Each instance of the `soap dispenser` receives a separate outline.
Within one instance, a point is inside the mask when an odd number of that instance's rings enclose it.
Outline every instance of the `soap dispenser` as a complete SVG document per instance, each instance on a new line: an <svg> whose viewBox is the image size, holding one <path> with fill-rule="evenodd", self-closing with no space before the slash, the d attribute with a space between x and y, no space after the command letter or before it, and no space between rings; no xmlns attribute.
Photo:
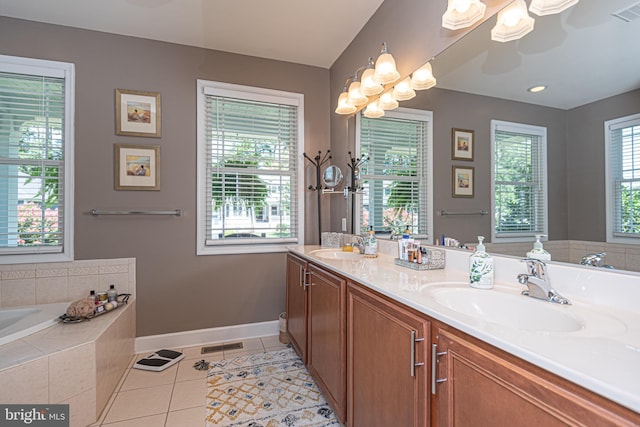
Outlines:
<svg viewBox="0 0 640 427"><path fill-rule="evenodd" d="M484 237L482 236L478 236L478 244L475 252L469 257L469 264L470 286L476 288L485 289L489 289L493 288L494 264L493 258L485 251L485 247L483 243Z"/></svg>
<svg viewBox="0 0 640 427"><path fill-rule="evenodd" d="M373 226L370 226L369 235L364 241L364 257L373 258L377 257L378 243L374 233Z"/></svg>
<svg viewBox="0 0 640 427"><path fill-rule="evenodd" d="M544 261L550 261L551 257L550 253L544 249L541 240L540 242L541 237L545 237L547 235L539 234L535 234L536 240L531 251L527 252L527 258L533 258L538 259Z"/></svg>

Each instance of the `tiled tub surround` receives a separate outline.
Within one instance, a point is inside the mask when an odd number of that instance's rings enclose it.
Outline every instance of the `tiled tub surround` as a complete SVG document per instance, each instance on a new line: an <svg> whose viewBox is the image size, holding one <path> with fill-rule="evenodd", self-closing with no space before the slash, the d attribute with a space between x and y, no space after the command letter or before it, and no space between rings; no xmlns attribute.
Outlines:
<svg viewBox="0 0 640 427"><path fill-rule="evenodd" d="M112 259L50 264L1 266L2 278L0 285L1 298L4 307L34 304L36 299L41 303L59 302L59 295L65 295L64 300L70 301L88 295L90 289L105 290L114 283L119 293L132 293L129 303L91 320L73 324L59 324L0 346L0 403L68 403L70 407L71 426L85 426L94 422L102 411L134 354L135 326L135 259ZM47 282L56 288L56 292L49 292L46 288ZM20 286L17 282L24 284L25 295L20 295Z"/></svg>
<svg viewBox="0 0 640 427"><path fill-rule="evenodd" d="M90 290L106 291L110 284L114 284L118 292L135 294L135 281L136 271L134 258L122 258L118 259L85 260L57 263L0 265L0 308L73 301L88 295Z"/></svg>
<svg viewBox="0 0 640 427"><path fill-rule="evenodd" d="M572 301L573 306L559 307L568 311L579 309L593 310L594 317L585 320L595 328L573 332L557 332L547 333L518 330L509 326L497 324L475 316L467 316L439 305L427 291L430 286L446 286L446 282L455 283L468 283L468 251L446 249L446 268L441 270L417 271L395 265L393 247L383 244L380 257L373 259L337 260L316 257L312 252L321 246L297 246L289 248L293 253L302 256L436 319L538 366L635 411L640 412L640 315L638 302L640 298L640 275L632 273L624 274L610 270L550 263L548 268L552 284L559 293ZM502 292L512 293L519 298L524 287L517 282L517 274L525 272L524 264L517 259L495 256L495 282ZM624 326L605 333L599 331L599 325L593 325L593 320L604 316L619 319ZM554 304L533 299L530 304ZM487 294L495 291L485 290Z"/></svg>

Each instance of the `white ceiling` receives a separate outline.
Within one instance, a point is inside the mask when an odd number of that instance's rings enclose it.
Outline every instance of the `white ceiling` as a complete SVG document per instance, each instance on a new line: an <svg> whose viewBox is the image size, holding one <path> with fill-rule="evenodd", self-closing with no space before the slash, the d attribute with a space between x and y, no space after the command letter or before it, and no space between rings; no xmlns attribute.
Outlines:
<svg viewBox="0 0 640 427"><path fill-rule="evenodd" d="M349 44L384 0L327 0L317 1L295 0L74 0L0 0L0 15L67 26L170 42L321 67L329 68Z"/></svg>
<svg viewBox="0 0 640 427"><path fill-rule="evenodd" d="M437 81L437 87L560 108L568 109L621 93L640 88L640 18L627 22L610 15L638 2L638 0L580 0L580 2L559 15L538 16L530 13L535 20L534 30L519 40L505 43L491 41L490 32L496 21L495 17L488 20L431 62ZM526 89L538 84L548 85L548 90L535 94L528 93Z"/></svg>
<svg viewBox="0 0 640 427"><path fill-rule="evenodd" d="M327 68L331 66L378 8L383 0L325 0L321 1L285 0L0 0L0 15L170 42ZM536 19L534 31L518 41L505 43L491 42L489 33L495 22L495 16L433 60L434 72L438 80L437 87L539 104L565 109L640 87L640 19L627 23L610 15L634 4L639 0L581 0L578 4L559 15L541 17L531 14ZM550 89L534 95L526 92L526 88L538 83L548 84Z"/></svg>

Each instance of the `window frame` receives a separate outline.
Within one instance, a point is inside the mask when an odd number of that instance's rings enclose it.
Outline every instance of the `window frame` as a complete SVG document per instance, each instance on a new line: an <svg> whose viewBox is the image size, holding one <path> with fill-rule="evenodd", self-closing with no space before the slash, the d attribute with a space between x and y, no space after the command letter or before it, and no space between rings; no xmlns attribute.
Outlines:
<svg viewBox="0 0 640 427"><path fill-rule="evenodd" d="M417 233L412 236L427 244L431 244L434 238L433 233L433 220L434 216L433 207L433 111L401 107L393 110L385 111L385 116L378 119L367 119L370 120L384 120L384 118L395 118L409 120L426 122L425 139L422 143L422 147L418 146L418 150L422 149L427 158L423 163L426 169L422 177L427 181L424 185L420 185L421 189L425 189L427 193L425 201L426 205L425 210L426 217L424 221L426 228L426 233ZM355 219L354 223L355 229L352 233L363 235L368 230L361 230L361 222L359 219L362 213L362 208L363 198L362 194L357 194L356 199L355 208L353 214ZM361 135L362 113L356 115L356 142L355 147L356 157L361 158ZM391 235L376 231L376 235L385 237Z"/></svg>
<svg viewBox="0 0 640 427"><path fill-rule="evenodd" d="M519 242L529 242L538 234L548 236L549 223L548 218L548 199L549 195L548 190L547 145L547 128L542 126L497 120L491 120L491 220L491 242L496 243ZM496 142L496 131L498 127L507 132L535 135L541 137L540 146L540 155L541 159L538 168L542 177L543 205L540 210L543 220L542 229L537 231L518 232L514 232L507 236L504 231L500 237L496 231L496 164L495 160Z"/></svg>
<svg viewBox="0 0 640 427"><path fill-rule="evenodd" d="M612 190L613 180L613 172L612 143L612 131L622 128L634 126L640 126L640 113L630 115L609 120L604 122L605 160L605 185L606 229L606 242L635 245L640 245L640 233L635 236L616 236L617 231L614 228L614 211L618 208L615 206L614 195ZM638 147L640 150L640 143Z"/></svg>
<svg viewBox="0 0 640 427"><path fill-rule="evenodd" d="M75 65L71 63L31 58L0 55L0 71L10 73L61 78L65 79L64 100L64 157L63 161L64 169L64 180L62 193L64 194L63 241L61 251L53 252L44 248L36 247L32 250L20 249L20 253L8 253L11 249L0 248L0 264L40 263L73 261L74 257L74 151L75 143L74 139L75 101Z"/></svg>
<svg viewBox="0 0 640 427"><path fill-rule="evenodd" d="M197 79L197 86L197 240L196 255L213 255L286 252L289 245L304 244L304 193L303 158L302 153L304 145L304 94L212 81ZM207 186L207 168L205 164L207 158L206 147L207 141L205 133L205 107L206 97L205 90L216 95L254 101L291 105L297 107L297 141L295 165L296 169L295 173L297 198L290 203L297 203L297 236L286 241L267 243L261 238L245 238L211 245L207 244L206 208L211 199L205 193Z"/></svg>

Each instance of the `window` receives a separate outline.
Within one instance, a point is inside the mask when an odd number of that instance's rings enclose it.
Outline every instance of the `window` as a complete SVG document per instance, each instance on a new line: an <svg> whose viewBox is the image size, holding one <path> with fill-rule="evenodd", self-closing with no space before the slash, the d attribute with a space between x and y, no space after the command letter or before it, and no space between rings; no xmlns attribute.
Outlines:
<svg viewBox="0 0 640 427"><path fill-rule="evenodd" d="M0 55L0 263L15 263L68 261L73 259L73 164L74 68L73 64Z"/></svg>
<svg viewBox="0 0 640 427"><path fill-rule="evenodd" d="M547 209L546 144L546 128L536 126L491 120L492 140L492 204L493 210L492 241L528 241L536 234L548 234Z"/></svg>
<svg viewBox="0 0 640 427"><path fill-rule="evenodd" d="M198 255L286 251L286 245L303 242L303 180L297 176L302 171L303 123L303 95L278 91L198 80Z"/></svg>
<svg viewBox="0 0 640 427"><path fill-rule="evenodd" d="M640 114L633 115L605 122L606 189L607 199L607 242L640 244Z"/></svg>
<svg viewBox="0 0 640 427"><path fill-rule="evenodd" d="M358 197L357 214L358 219L356 233L364 233L371 225L376 232L387 232L402 233L407 226L412 234L426 238L431 235L432 229L432 112L426 111L401 108L385 112L385 117L372 119L358 115L357 135L359 158L366 159L360 168L360 183L364 193Z"/></svg>

